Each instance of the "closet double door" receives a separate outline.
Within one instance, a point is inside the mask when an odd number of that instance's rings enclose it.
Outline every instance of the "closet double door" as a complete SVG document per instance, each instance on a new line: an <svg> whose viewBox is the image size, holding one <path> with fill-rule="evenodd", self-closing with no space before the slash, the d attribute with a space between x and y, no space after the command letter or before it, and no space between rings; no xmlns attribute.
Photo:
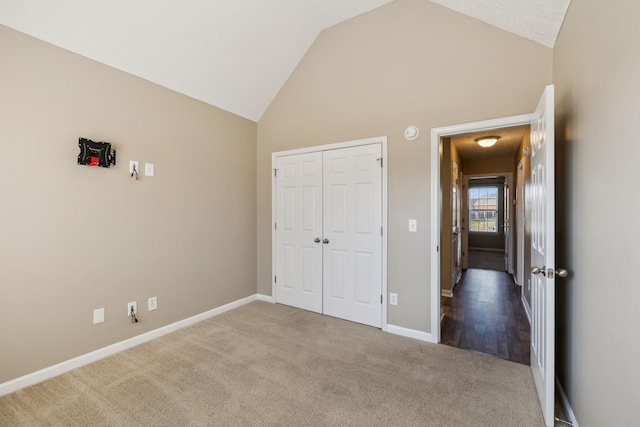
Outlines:
<svg viewBox="0 0 640 427"><path fill-rule="evenodd" d="M382 183L381 144L366 145L278 157L276 161L275 240L275 302L381 328L382 308Z"/></svg>

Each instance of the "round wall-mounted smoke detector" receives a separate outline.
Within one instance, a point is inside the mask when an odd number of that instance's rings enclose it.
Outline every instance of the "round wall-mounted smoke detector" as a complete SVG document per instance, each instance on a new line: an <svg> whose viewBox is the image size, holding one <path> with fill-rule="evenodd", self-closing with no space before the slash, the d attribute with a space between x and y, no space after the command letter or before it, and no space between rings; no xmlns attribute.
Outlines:
<svg viewBox="0 0 640 427"><path fill-rule="evenodd" d="M419 133L419 129L415 126L410 126L405 129L404 134L405 139L410 140L414 140L418 137Z"/></svg>

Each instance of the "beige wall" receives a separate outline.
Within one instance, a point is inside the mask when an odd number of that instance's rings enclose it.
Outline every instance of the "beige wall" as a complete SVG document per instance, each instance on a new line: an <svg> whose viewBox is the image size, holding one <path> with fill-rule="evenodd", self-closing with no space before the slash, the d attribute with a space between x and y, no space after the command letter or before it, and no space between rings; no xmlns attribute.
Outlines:
<svg viewBox="0 0 640 427"><path fill-rule="evenodd" d="M640 156L640 146L637 142L640 93L640 56L639 52L640 28L636 20L640 14L640 3L629 1L603 2L596 0L572 1L554 52L554 81L556 85L557 195L557 264L571 271L571 278L557 281L557 372L581 427L611 425L640 426L640 341L638 337L640 289L636 267L640 258L637 219L640 208L637 185L638 174L633 165Z"/></svg>
<svg viewBox="0 0 640 427"><path fill-rule="evenodd" d="M0 26L0 217L0 383L256 293L256 124L153 84ZM107 169L77 165L78 137L111 142L117 150L118 165ZM156 176L133 181L128 174L128 159L155 163ZM140 324L131 325L126 315L127 302L138 300ZM93 309L106 306L106 323L92 326ZM158 311L147 312L146 302L150 296L158 296Z"/></svg>
<svg viewBox="0 0 640 427"><path fill-rule="evenodd" d="M258 124L258 157L257 161L258 203L258 292L270 296L272 287L271 258L271 152L382 135L388 135L388 258L388 291L398 293L398 305L388 308L388 323L430 333L430 289L428 264L430 243L430 128L533 112L546 83L551 83L552 50L426 1L418 0L396 0L388 5L324 31L307 53ZM417 125L422 132L416 141L405 141L402 131L409 125ZM409 233L407 227L408 218L418 218L418 233Z"/></svg>

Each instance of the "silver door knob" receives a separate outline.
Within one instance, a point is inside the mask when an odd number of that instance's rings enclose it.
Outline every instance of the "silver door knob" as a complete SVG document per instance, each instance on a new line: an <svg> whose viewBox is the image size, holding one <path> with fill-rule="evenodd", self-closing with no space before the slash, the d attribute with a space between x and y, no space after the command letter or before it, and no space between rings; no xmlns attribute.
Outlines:
<svg viewBox="0 0 640 427"><path fill-rule="evenodd" d="M546 275L546 271L544 266L541 268L536 266L532 266L531 269L531 273L534 274L543 274L545 277Z"/></svg>
<svg viewBox="0 0 640 427"><path fill-rule="evenodd" d="M562 269L560 268L555 271L557 277L559 277L563 278L568 277L568 272L566 269Z"/></svg>
<svg viewBox="0 0 640 427"><path fill-rule="evenodd" d="M329 242L329 241L326 237L323 241L324 244L328 244Z"/></svg>
<svg viewBox="0 0 640 427"><path fill-rule="evenodd" d="M318 237L314 239L315 244L316 243L320 243L321 239Z"/></svg>

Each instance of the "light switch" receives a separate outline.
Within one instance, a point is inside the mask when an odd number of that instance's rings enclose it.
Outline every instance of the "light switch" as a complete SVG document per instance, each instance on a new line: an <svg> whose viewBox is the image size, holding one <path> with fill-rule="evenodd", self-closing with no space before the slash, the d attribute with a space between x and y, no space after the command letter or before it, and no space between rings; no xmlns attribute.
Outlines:
<svg viewBox="0 0 640 427"><path fill-rule="evenodd" d="M415 219L409 219L408 227L408 231L411 232L417 232L417 220Z"/></svg>
<svg viewBox="0 0 640 427"><path fill-rule="evenodd" d="M105 308L98 308L93 311L93 324L96 324L104 322L105 318Z"/></svg>
<svg viewBox="0 0 640 427"><path fill-rule="evenodd" d="M150 163L145 163L145 176L154 176L154 164Z"/></svg>

